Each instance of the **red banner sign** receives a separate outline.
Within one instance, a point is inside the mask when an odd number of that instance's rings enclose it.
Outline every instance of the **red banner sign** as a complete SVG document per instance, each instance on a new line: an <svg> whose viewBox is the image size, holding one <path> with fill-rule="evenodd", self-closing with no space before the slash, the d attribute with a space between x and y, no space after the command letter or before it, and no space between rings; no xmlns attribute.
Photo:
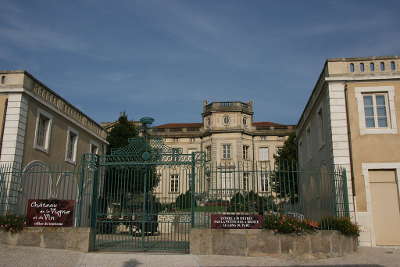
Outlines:
<svg viewBox="0 0 400 267"><path fill-rule="evenodd" d="M264 219L262 215L250 214L252 215L234 215L216 214L212 214L211 217L211 227L215 229L257 229L262 228L263 222Z"/></svg>
<svg viewBox="0 0 400 267"><path fill-rule="evenodd" d="M37 199L28 199L27 216L27 226L46 227L73 227L73 214L75 202L74 200L59 200Z"/></svg>

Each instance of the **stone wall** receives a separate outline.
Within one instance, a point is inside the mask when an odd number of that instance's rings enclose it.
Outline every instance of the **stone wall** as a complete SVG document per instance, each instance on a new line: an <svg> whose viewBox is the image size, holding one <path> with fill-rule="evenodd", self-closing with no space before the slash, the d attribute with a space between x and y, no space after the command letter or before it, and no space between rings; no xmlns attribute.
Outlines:
<svg viewBox="0 0 400 267"><path fill-rule="evenodd" d="M92 246L94 239L94 234L90 228L72 228L50 227L28 227L18 233L5 232L0 230L0 243L9 245L20 246L30 246L46 248L76 250L84 252L92 251Z"/></svg>
<svg viewBox="0 0 400 267"><path fill-rule="evenodd" d="M192 229L190 236L190 250L191 254L200 255L223 255L246 256L271 256L284 254L288 254L298 256L310 255L325 256L339 256L356 251L357 247L357 238L349 237L343 235L336 231L319 231L315 233L302 235L290 234L276 234L270 230L250 229L252 230L240 229L231 230L213 229Z"/></svg>

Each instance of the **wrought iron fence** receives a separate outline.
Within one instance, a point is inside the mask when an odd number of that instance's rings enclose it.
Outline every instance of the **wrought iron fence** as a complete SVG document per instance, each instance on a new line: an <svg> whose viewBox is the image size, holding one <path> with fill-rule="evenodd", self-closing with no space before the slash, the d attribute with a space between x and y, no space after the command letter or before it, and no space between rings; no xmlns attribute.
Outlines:
<svg viewBox="0 0 400 267"><path fill-rule="evenodd" d="M202 175L196 175L196 184L193 196L195 200L194 215L195 227L210 227L210 218L212 214L281 214L298 218L319 221L325 217L349 217L350 213L347 195L347 182L345 169L338 167L328 169L323 166L317 170L301 170L295 162L281 161L272 165L270 162L257 162L253 161L231 162L205 162Z"/></svg>
<svg viewBox="0 0 400 267"><path fill-rule="evenodd" d="M75 200L74 223L75 226L89 226L90 222L90 214L92 189L93 173L90 168L79 165L78 166L54 165L50 166L40 161L35 161L22 168L12 163L4 162L0 163L0 215L12 214L25 216L27 211L27 204L29 199L42 199Z"/></svg>
<svg viewBox="0 0 400 267"><path fill-rule="evenodd" d="M293 162L277 162L273 165L267 162L244 161L240 162L206 162L203 154L185 155L172 153L167 160L155 159L147 172L156 178L151 181L155 183L142 195L143 199L151 199L153 204L158 204L151 208L153 216L157 218L155 231L167 232L166 227L173 227L174 221L184 219L187 226L210 227L212 214L280 214L319 221L325 216L348 217L351 213L348 201L346 171L338 166L330 169L323 167L317 170L302 170ZM91 219L96 217L92 205L94 177L98 177L95 194L98 216L106 218L117 217L125 218L134 205L141 205L141 198L130 196L128 191L139 192L135 186L147 188L140 177L142 171L138 169L141 164L132 165L128 161L108 166L106 161L100 169L87 160L88 165L68 166L48 166L38 161L30 164L24 168L20 168L10 163L0 163L0 214L12 213L25 216L29 199L52 199L75 200L75 226L91 226ZM129 185L129 180L135 184ZM120 201L114 201L117 196ZM121 198L122 194L126 202Z"/></svg>

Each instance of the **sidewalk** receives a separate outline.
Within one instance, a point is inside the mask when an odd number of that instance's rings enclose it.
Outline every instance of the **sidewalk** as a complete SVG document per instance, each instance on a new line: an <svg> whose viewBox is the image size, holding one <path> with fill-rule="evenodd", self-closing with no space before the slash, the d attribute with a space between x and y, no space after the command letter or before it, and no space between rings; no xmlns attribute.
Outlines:
<svg viewBox="0 0 400 267"><path fill-rule="evenodd" d="M273 257L250 257L228 256L197 256L186 254L135 253L84 253L64 250L33 248L35 247L16 247L0 245L0 266L9 267L20 266L45 267L49 266L54 267L124 267L151 267L155 266L166 267L176 267L180 266L187 267L235 266L344 266L377 266L400 267L400 249L380 248L360 248L357 253L340 258L320 259L292 259L281 257L277 258Z"/></svg>

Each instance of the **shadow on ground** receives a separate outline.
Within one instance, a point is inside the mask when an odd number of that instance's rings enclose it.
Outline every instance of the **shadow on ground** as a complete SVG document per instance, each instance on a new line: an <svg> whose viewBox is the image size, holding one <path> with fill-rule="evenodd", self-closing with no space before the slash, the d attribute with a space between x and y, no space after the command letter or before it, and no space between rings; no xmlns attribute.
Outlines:
<svg viewBox="0 0 400 267"><path fill-rule="evenodd" d="M139 265L140 263L140 262L134 259L130 259L132 260L129 260L123 263L122 267L135 267Z"/></svg>

